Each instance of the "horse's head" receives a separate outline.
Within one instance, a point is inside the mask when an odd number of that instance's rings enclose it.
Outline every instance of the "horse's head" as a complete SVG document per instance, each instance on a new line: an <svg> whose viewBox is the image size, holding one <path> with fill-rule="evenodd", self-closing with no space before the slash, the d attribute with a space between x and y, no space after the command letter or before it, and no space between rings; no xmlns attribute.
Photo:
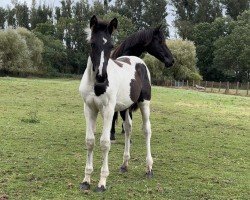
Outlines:
<svg viewBox="0 0 250 200"><path fill-rule="evenodd" d="M111 35L114 30L117 29L118 22L116 18L115 18L108 23L107 22L99 21L95 15L91 18L90 23L91 34L90 38L91 50L90 54L91 60L93 64L93 69L96 73L96 78L97 82L103 82L106 80L107 76L107 66L113 46L111 38Z"/></svg>
<svg viewBox="0 0 250 200"><path fill-rule="evenodd" d="M161 30L161 26L157 27L158 28L153 29L153 37L151 41L146 47L146 51L158 59L165 64L166 67L171 67L174 63L174 59L172 54L168 47L167 47L165 38L163 33Z"/></svg>

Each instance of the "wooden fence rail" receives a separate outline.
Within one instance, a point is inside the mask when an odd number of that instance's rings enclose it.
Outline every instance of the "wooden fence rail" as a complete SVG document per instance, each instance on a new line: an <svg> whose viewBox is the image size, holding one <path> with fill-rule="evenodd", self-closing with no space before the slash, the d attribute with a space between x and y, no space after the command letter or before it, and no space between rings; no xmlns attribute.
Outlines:
<svg viewBox="0 0 250 200"><path fill-rule="evenodd" d="M250 94L249 89L250 91L250 86L249 82L245 83L235 82L237 83L230 82L226 82L202 81L174 80L152 80L153 84L155 85L169 87L179 88L192 89L206 92L219 93L229 94L245 96L249 96Z"/></svg>

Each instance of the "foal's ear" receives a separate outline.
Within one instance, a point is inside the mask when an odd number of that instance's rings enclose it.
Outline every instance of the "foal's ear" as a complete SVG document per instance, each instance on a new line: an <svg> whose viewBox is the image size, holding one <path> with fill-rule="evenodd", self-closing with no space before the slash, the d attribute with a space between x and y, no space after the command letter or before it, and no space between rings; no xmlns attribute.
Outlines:
<svg viewBox="0 0 250 200"><path fill-rule="evenodd" d="M111 20L108 26L108 30L111 35L115 29L116 30L118 25L118 21L117 18L113 18L115 19Z"/></svg>
<svg viewBox="0 0 250 200"><path fill-rule="evenodd" d="M162 28L162 24L161 24L154 29L154 33L158 33L161 29Z"/></svg>
<svg viewBox="0 0 250 200"><path fill-rule="evenodd" d="M94 14L90 20L90 28L91 28L98 23L98 19L97 18Z"/></svg>

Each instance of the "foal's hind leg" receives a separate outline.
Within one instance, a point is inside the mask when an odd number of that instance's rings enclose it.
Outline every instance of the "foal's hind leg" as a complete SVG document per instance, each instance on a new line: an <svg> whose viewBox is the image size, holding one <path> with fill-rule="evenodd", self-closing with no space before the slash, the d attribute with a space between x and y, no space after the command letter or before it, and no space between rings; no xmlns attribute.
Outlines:
<svg viewBox="0 0 250 200"><path fill-rule="evenodd" d="M93 171L93 151L95 143L95 139L94 132L95 132L96 120L98 112L98 111L92 109L87 105L85 103L84 107L84 111L86 122L86 139L87 153L87 157L85 171L85 176L82 183L80 184L80 188L84 190L89 190L90 188L91 175Z"/></svg>
<svg viewBox="0 0 250 200"><path fill-rule="evenodd" d="M111 133L110 138L111 142L115 142L116 138L115 140L115 126L118 116L118 112L115 112L113 117L112 124Z"/></svg>
<svg viewBox="0 0 250 200"><path fill-rule="evenodd" d="M139 103L139 106L141 111L143 123L143 125L142 127L145 134L146 142L147 155L146 159L147 167L147 172L146 174L148 178L151 178L153 175L152 169L153 161L151 154L150 139L151 141L151 126L149 118L150 114L150 101L148 101L144 100L144 101Z"/></svg>
<svg viewBox="0 0 250 200"><path fill-rule="evenodd" d="M128 162L130 158L130 140L132 129L132 119L129 113L129 110L126 110L121 112L122 117L124 120L123 125L125 133L125 146L123 158L123 163L120 169L121 172L127 172Z"/></svg>

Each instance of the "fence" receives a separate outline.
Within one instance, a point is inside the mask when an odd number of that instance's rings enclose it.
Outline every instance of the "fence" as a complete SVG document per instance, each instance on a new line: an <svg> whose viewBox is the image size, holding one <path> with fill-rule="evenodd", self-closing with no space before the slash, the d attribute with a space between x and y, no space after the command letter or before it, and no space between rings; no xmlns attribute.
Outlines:
<svg viewBox="0 0 250 200"><path fill-rule="evenodd" d="M237 83L224 82L204 81L188 81L181 80L183 81L170 80L160 81L154 80L153 83L160 86L171 87L177 88L192 89L207 92L221 93L245 96L250 96L250 88L249 82L245 83L235 82Z"/></svg>

